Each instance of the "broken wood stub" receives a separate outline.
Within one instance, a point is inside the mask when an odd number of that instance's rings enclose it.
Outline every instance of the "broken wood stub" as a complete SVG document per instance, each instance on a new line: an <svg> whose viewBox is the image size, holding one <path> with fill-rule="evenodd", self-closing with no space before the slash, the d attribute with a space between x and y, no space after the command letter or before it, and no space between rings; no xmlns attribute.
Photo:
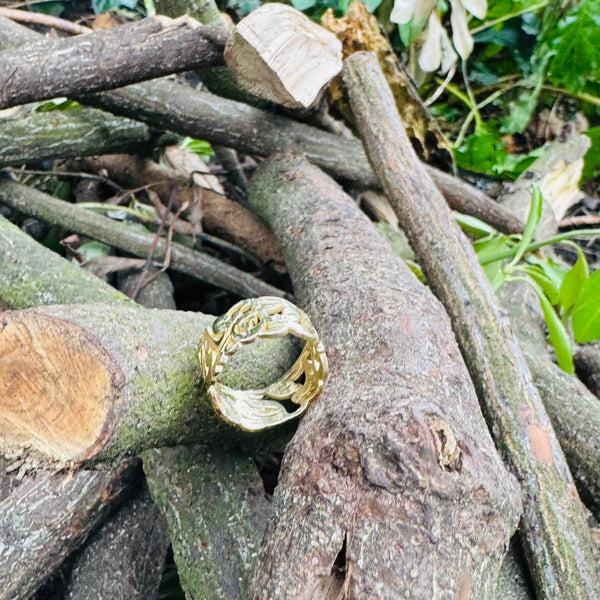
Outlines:
<svg viewBox="0 0 600 600"><path fill-rule="evenodd" d="M330 81L342 70L342 46L338 38L294 8L281 4L269 3L262 6L243 19L233 30L225 50L225 61L237 80L252 94L291 109L303 110L311 108L318 103Z"/></svg>

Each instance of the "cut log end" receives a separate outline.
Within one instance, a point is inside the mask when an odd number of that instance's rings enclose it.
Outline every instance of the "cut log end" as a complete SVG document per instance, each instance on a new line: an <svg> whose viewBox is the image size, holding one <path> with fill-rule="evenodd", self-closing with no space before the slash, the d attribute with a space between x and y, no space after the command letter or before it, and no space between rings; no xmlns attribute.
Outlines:
<svg viewBox="0 0 600 600"><path fill-rule="evenodd" d="M80 462L96 453L113 430L115 410L121 403L121 391L123 387L123 375L108 353L89 334L73 323L32 311L23 312L7 311L0 314L0 431L0 450L8 456L21 458L27 454L41 455L48 465L68 465Z"/></svg>
<svg viewBox="0 0 600 600"><path fill-rule="evenodd" d="M301 111L317 106L329 82L342 70L342 46L336 36L311 20L295 8L277 3L267 3L243 19L234 29L227 44L224 56L229 68L243 87L252 94L288 108Z"/></svg>

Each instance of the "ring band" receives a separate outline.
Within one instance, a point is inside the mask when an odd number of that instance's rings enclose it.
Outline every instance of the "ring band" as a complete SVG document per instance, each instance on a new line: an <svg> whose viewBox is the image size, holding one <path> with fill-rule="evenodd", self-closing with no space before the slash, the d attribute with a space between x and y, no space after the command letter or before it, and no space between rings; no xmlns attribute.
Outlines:
<svg viewBox="0 0 600 600"><path fill-rule="evenodd" d="M277 297L261 297L240 301L216 320L204 332L199 348L198 356L202 373L214 408L225 421L249 431L255 431L274 426L294 418L304 412L310 401L321 391L328 374L328 366L326 354L317 333L306 314L296 306L285 300ZM219 377L230 358L243 344L251 343L259 338L284 336L290 334L304 341L304 347L294 365L277 381L263 389L253 390L235 390L218 381ZM280 401L290 400L299 407L289 413Z"/></svg>

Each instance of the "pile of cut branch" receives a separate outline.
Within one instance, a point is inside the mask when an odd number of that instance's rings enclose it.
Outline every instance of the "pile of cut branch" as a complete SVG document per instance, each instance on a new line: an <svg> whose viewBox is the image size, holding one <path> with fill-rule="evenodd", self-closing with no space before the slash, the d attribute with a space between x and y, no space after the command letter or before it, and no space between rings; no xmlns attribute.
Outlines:
<svg viewBox="0 0 600 600"><path fill-rule="evenodd" d="M537 312L516 285L499 299L490 287L469 242L451 216L451 208L477 216L504 232L518 232L521 222L501 206L454 177L418 161L376 57L361 51L345 59L342 76L360 140L328 115L322 99L327 83L343 68L338 39L290 7L264 5L228 35L213 4L207 3L199 19L157 17L107 30L51 40L0 16L0 108L19 107L0 121L0 204L12 217L102 243L121 254L87 262L92 273L55 254L0 215L0 315L0 599L27 599L44 589L57 598L155 598L170 544L185 597L280 599L394 598L475 599L533 597L564 600L600 598L599 565L587 508L600 518L599 401L577 380L563 373L551 360ZM214 315L177 310L169 275L191 281L211 300L200 307L219 315L238 297L268 296L290 297L311 316L327 350L330 379L298 425L257 434L242 433L217 419L197 369L197 342ZM286 371L298 352L292 340L280 337L245 347L228 370L228 386L261 387ZM112 203L92 203L105 214L152 214L150 229L101 215L25 184L50 163L61 178L78 174L77 202L95 200L110 185ZM388 201L428 282L420 282L357 205L353 195ZM153 162L152 152L183 135L212 143L222 179L174 147L166 151L167 163ZM24 105L63 95L82 104L76 110L37 112ZM241 103L166 75L191 71L208 86L245 99ZM118 204L134 190L147 196L146 209ZM118 270L120 291L98 278ZM224 55L238 82L223 73ZM600 360L591 350L587 355L593 370Z"/></svg>

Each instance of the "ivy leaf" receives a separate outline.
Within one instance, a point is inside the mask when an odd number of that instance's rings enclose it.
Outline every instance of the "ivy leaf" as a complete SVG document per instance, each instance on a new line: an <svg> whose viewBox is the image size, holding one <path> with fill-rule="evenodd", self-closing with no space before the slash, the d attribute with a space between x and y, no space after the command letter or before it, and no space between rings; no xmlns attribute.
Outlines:
<svg viewBox="0 0 600 600"><path fill-rule="evenodd" d="M575 339L578 343L584 343L600 339L600 270L597 270L588 278L581 291L577 302L573 310L572 317L572 326Z"/></svg>
<svg viewBox="0 0 600 600"><path fill-rule="evenodd" d="M487 128L483 132L469 136L460 148L455 149L455 158L458 166L461 168L478 172L490 172L497 163L500 158L506 155L504 145L498 133Z"/></svg>

